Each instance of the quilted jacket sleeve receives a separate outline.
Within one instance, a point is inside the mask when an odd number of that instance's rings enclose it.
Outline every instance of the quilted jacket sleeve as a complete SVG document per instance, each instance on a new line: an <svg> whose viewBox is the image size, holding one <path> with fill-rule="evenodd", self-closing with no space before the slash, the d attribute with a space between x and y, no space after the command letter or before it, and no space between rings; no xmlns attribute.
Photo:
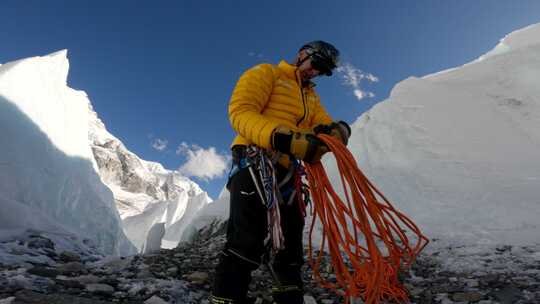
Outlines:
<svg viewBox="0 0 540 304"><path fill-rule="evenodd" d="M228 112L230 121L233 128L238 134L260 147L268 149L271 149L271 136L273 131L279 124L261 114L265 107L272 92L276 75L274 73L273 66L269 64L260 64L246 71L239 79L233 91L229 104Z"/></svg>

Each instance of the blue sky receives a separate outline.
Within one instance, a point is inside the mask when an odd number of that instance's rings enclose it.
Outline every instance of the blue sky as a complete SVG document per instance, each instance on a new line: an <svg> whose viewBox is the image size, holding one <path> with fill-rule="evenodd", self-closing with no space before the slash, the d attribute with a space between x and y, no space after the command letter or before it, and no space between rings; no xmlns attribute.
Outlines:
<svg viewBox="0 0 540 304"><path fill-rule="evenodd" d="M144 159L159 162L169 169L179 169L188 174L215 198L225 183L228 167L220 167L234 135L227 118L228 101L235 82L245 69L262 62L277 63L282 59L292 60L299 47L307 41L323 39L332 43L342 51L342 61L349 68L331 78L316 79L319 95L333 117L351 122L376 103L385 99L396 83L410 76L421 76L469 62L492 48L506 33L540 21L540 1L396 1L209 1L77 1L5 0L0 5L0 63L67 49L70 65L69 86L87 92L96 110L110 132L122 140L129 149ZM374 82L364 79L353 85L350 77L372 75L379 81ZM355 89L375 96L358 99Z"/></svg>

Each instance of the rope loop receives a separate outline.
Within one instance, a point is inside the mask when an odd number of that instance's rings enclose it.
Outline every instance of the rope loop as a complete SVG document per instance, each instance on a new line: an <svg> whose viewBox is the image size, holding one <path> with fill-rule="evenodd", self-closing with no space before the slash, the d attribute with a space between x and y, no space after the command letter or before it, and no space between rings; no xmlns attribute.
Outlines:
<svg viewBox="0 0 540 304"><path fill-rule="evenodd" d="M309 233L308 260L316 280L324 287L332 289L345 297L345 303L349 303L351 298L362 298L366 304L375 304L385 300L392 300L402 304L408 302L408 292L400 282L398 276L401 271L410 266L429 241L412 220L395 208L388 200L368 179L358 167L352 154L342 142L324 133L317 136L326 143L336 160L340 175L345 201L337 194L329 180L321 163L306 164L307 179L310 187L313 203L311 204L312 220ZM329 253L336 283L329 282L320 274L320 266L325 250ZM322 224L323 233L319 252L314 256L312 238L314 227L317 220Z"/></svg>

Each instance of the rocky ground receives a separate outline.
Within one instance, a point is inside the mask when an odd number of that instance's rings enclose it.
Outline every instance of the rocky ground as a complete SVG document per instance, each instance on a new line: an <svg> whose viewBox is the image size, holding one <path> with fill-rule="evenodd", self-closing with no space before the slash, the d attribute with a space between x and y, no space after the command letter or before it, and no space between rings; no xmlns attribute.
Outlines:
<svg viewBox="0 0 540 304"><path fill-rule="evenodd" d="M124 257L106 257L90 252L59 251L56 244L44 235L34 233L26 236L25 240L13 240L0 242L0 253L3 257L0 264L0 304L31 303L71 304L102 303L142 303L149 304L172 303L206 303L211 286L213 269L217 261L218 253L224 241L223 235L197 240L192 244L182 246L172 250L163 250L155 254ZM403 275L403 279L410 292L412 303L480 303L484 304L499 303L540 303L540 245L522 247L502 246L493 248L489 251L466 248L446 247L422 255L412 269ZM254 272L250 295L258 304L271 303L270 288L272 280L267 271L262 269ZM306 268L305 276L306 286L306 303L342 303L343 301L330 291L319 287L310 280L310 271Z"/></svg>

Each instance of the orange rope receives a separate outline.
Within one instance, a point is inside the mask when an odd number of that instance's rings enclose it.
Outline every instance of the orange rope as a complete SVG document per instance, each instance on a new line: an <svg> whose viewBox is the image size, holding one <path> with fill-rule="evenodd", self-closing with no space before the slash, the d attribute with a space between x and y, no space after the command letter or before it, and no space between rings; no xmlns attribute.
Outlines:
<svg viewBox="0 0 540 304"><path fill-rule="evenodd" d="M346 204L334 190L321 163L306 165L307 177L313 201L312 208L313 215L309 235L308 259L315 278L323 287L330 288L345 297L347 304L351 298L362 298L366 304L378 303L382 300L393 300L399 303L408 302L408 293L398 279L398 273L404 267L409 267L429 241L409 218L394 208L381 192L370 182L358 167L352 154L340 141L328 135L319 133L318 137L325 142L335 156L342 182ZM322 276L319 269L325 247L329 254L337 283L331 283ZM316 218L321 222L323 228L321 246L317 257L313 257L312 236ZM417 240L414 247L409 240L411 234Z"/></svg>

